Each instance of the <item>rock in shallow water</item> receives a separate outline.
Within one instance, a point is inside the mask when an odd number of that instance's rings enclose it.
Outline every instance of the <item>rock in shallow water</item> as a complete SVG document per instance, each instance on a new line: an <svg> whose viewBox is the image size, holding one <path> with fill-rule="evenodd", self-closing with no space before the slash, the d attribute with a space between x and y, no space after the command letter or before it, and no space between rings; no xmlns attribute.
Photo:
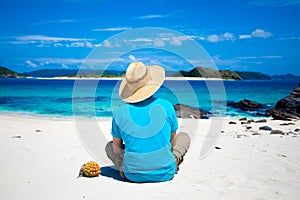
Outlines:
<svg viewBox="0 0 300 200"><path fill-rule="evenodd" d="M242 112L249 114L253 116L265 116L269 117L270 116L265 113L267 112L265 112L268 107L268 105L261 104L257 102L246 99L245 99L238 102L230 102L230 100L227 104L227 106L238 109ZM242 121L243 121L247 118L243 118L239 120Z"/></svg>
<svg viewBox="0 0 300 200"><path fill-rule="evenodd" d="M173 106L176 112L177 117L182 118L186 118L203 119L208 119L211 113L207 111L197 108L182 104L177 104Z"/></svg>
<svg viewBox="0 0 300 200"><path fill-rule="evenodd" d="M236 108L240 108L241 110L246 111L257 110L262 108L264 107L260 104L256 102L248 100L249 99L244 99L244 100L237 102L229 102L228 105L229 106Z"/></svg>

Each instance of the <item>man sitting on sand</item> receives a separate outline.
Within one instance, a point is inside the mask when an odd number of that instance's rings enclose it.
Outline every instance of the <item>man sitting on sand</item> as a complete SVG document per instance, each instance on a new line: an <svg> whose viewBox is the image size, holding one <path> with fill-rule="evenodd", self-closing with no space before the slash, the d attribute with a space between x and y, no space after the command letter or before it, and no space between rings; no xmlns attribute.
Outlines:
<svg viewBox="0 0 300 200"><path fill-rule="evenodd" d="M153 94L159 89L163 82L165 77L165 72L163 68L159 66L146 66L140 62L132 62L129 66L119 88L119 95L127 103L113 112L112 131L113 141L109 142L105 149L108 157L115 165L118 169L122 178L131 182L158 182L171 180L177 171L190 144L190 137L185 133L176 134L178 127L178 123L175 111L171 103L167 101L153 97Z"/></svg>

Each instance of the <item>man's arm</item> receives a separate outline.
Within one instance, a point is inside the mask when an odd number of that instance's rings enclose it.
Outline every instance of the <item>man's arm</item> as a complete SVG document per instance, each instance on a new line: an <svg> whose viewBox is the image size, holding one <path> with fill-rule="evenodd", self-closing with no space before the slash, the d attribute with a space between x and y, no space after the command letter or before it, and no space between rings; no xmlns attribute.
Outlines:
<svg viewBox="0 0 300 200"><path fill-rule="evenodd" d="M113 137L113 149L114 153L119 154L123 153L124 146L123 144L123 140L121 138L117 138Z"/></svg>
<svg viewBox="0 0 300 200"><path fill-rule="evenodd" d="M174 147L176 143L176 132L172 132L171 135L171 141L172 147Z"/></svg>

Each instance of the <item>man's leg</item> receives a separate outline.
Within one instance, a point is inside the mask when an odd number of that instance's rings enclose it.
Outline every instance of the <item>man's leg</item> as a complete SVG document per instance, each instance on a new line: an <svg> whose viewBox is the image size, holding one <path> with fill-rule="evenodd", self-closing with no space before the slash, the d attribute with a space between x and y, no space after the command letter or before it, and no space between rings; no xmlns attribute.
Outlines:
<svg viewBox="0 0 300 200"><path fill-rule="evenodd" d="M190 138L188 134L183 132L181 132L176 135L176 142L172 149L172 153L174 154L176 160L177 168L177 172L178 170L178 166L182 163L184 156L189 148L190 144Z"/></svg>
<svg viewBox="0 0 300 200"><path fill-rule="evenodd" d="M111 140L106 146L105 150L108 157L114 164L117 168L118 169L120 174L122 178L124 178L123 176L122 165L123 161L124 153L116 154L113 149L113 143Z"/></svg>

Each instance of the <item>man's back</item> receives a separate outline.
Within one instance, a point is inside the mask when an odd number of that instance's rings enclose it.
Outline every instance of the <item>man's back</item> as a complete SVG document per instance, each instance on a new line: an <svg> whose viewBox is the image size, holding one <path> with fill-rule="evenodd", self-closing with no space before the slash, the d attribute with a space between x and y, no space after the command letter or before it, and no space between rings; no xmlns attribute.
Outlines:
<svg viewBox="0 0 300 200"><path fill-rule="evenodd" d="M136 182L149 182L166 181L172 179L175 173L176 169L174 156L171 151L171 133L177 130L178 126L176 114L172 105L167 101L151 97L138 103L130 104L125 104L115 111L112 126L112 135L117 138L121 138L125 143L123 166L122 166L125 176L129 179Z"/></svg>

